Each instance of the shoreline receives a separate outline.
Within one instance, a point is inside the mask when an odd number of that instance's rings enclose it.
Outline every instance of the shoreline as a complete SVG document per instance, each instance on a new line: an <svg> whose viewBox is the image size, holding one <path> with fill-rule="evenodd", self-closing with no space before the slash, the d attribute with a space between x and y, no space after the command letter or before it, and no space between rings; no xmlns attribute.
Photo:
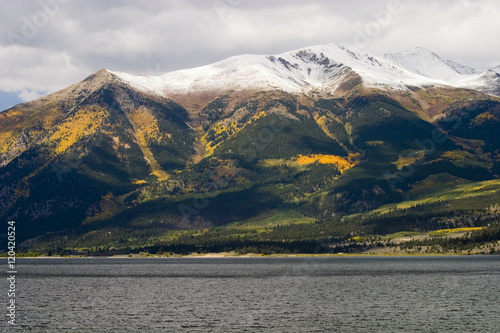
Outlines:
<svg viewBox="0 0 500 333"><path fill-rule="evenodd" d="M143 259L148 258L152 259L167 258L191 258L195 259L206 258L214 259L223 258L326 258L359 257L437 257L460 256L468 256L472 257L477 256L497 256L500 254L491 254L445 253L398 253L394 254L388 253L361 253L339 254L279 254L263 255L254 253L241 255L228 253L209 253L205 254L173 255L141 255L137 254L127 255L97 256L83 256L79 255L61 256L30 256L16 257L16 259L20 259L24 258L29 259L96 259L104 258L129 259Z"/></svg>

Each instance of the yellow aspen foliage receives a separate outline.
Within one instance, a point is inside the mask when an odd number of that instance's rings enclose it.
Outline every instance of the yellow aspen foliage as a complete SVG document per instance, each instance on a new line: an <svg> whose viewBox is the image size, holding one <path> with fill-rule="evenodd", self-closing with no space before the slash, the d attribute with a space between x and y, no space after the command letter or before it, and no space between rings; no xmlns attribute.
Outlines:
<svg viewBox="0 0 500 333"><path fill-rule="evenodd" d="M396 169L400 170L405 167L411 165L416 162L424 158L425 156L425 152L423 151L416 151L416 152L410 155L405 157L401 156L399 158L396 162L392 163L398 168Z"/></svg>
<svg viewBox="0 0 500 333"><path fill-rule="evenodd" d="M58 126L56 130L49 139L50 142L56 142L56 147L55 152L59 154L65 151L84 136L94 133L101 124L106 115L106 111L104 109L97 106L87 106L89 107L84 107L75 112L72 116L67 118L62 124Z"/></svg>
<svg viewBox="0 0 500 333"><path fill-rule="evenodd" d="M354 154L349 154L347 158L341 157L342 156L330 155L317 154L307 155L299 155L296 159L297 164L301 165L308 164L316 163L325 164L331 164L336 166L338 170L342 173L347 170L358 164L360 155L358 153Z"/></svg>

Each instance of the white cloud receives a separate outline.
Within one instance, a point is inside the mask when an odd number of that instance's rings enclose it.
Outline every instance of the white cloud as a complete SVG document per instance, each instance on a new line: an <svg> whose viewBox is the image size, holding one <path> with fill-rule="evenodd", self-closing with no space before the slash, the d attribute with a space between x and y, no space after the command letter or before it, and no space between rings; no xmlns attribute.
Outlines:
<svg viewBox="0 0 500 333"><path fill-rule="evenodd" d="M35 91L23 89L18 95L19 98L24 102L26 102L31 101L43 96L43 94L41 94Z"/></svg>
<svg viewBox="0 0 500 333"><path fill-rule="evenodd" d="M85 76L80 68L78 68L72 64L71 56L64 52L57 52L24 46L17 46L0 47L0 63L10 65L0 67L0 90L8 92L13 92L26 90L44 93L54 91L84 78ZM88 68L83 68L83 71L88 72Z"/></svg>
<svg viewBox="0 0 500 333"><path fill-rule="evenodd" d="M404 9L400 16L395 16L393 21L384 34L372 44L372 50L379 53L383 53L387 51L399 51L419 46L427 48L445 58L460 61L470 66L487 67L500 63L500 45L497 41L500 37L500 7L497 2L482 0L475 1L463 0L452 1L402 2Z"/></svg>

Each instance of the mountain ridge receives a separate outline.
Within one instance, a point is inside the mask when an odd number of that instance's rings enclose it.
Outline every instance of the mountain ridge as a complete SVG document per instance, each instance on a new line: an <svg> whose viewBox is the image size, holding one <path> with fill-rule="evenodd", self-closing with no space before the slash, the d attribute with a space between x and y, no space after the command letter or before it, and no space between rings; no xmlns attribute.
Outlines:
<svg viewBox="0 0 500 333"><path fill-rule="evenodd" d="M443 59L435 53L420 47L399 53L387 53L383 57L402 67L416 73L432 78L445 81L450 80L455 80L463 75L480 74L480 71L468 66L449 60Z"/></svg>
<svg viewBox="0 0 500 333"><path fill-rule="evenodd" d="M0 216L20 226L19 240L28 248L137 248L159 244L170 246L195 242L200 246L221 242L230 248L243 239L254 242L266 241L268 236L294 243L305 234L309 243L322 236L345 241L352 235L403 231L407 228L425 231L448 227L482 227L495 221L490 212L498 195L497 182L487 182L500 178L500 162L498 130L500 125L500 99L493 95L498 74L492 71L467 77L469 86L477 86L479 81L492 94L450 85L400 68L380 58L354 52L344 46L330 45L300 49L273 56L236 56L208 66L153 76L137 76L100 69L81 82L34 101L18 105L0 114ZM469 198L463 206L437 201L379 216L371 213L381 207L436 193L443 188L474 188L475 182L485 182L494 189ZM275 223L262 234L231 227L236 223L243 225L275 214L292 221L286 228Z"/></svg>
<svg viewBox="0 0 500 333"><path fill-rule="evenodd" d="M267 90L278 89L294 93L304 93L316 89L327 89L333 93L348 73L352 72L360 76L365 85L382 89L392 89L408 91L407 86L423 87L432 85L465 88L472 87L474 81L484 81L479 75L484 74L470 67L441 58L435 54L422 48L416 48L418 52L408 51L403 54L386 54L384 59L365 53L353 51L346 47L334 44L308 47L270 56L248 55L234 56L213 64L186 70L180 70L154 76L144 75L136 76L120 72L109 71L136 88L166 96L175 96L201 90L211 89L219 93L233 89ZM430 61L439 62L438 72L447 69L446 73L431 73L432 68L417 68L422 61ZM412 60L418 62L412 66L407 63ZM495 93L495 89L488 89L486 93ZM492 84L498 84L494 80Z"/></svg>

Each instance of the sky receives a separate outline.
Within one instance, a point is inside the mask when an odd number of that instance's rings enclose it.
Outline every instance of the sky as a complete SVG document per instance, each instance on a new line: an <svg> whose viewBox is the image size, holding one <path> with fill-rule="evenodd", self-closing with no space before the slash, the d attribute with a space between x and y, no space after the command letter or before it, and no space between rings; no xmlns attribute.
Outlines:
<svg viewBox="0 0 500 333"><path fill-rule="evenodd" d="M353 47L364 52L380 55L423 47L445 58L478 68L488 68L500 65L500 4L499 0L307 0L150 0L146 1L130 0L0 0L0 111L19 103L31 100L79 82L92 73L102 68L136 74L159 74L170 71L209 64L238 54L276 54L313 45L335 43Z"/></svg>

